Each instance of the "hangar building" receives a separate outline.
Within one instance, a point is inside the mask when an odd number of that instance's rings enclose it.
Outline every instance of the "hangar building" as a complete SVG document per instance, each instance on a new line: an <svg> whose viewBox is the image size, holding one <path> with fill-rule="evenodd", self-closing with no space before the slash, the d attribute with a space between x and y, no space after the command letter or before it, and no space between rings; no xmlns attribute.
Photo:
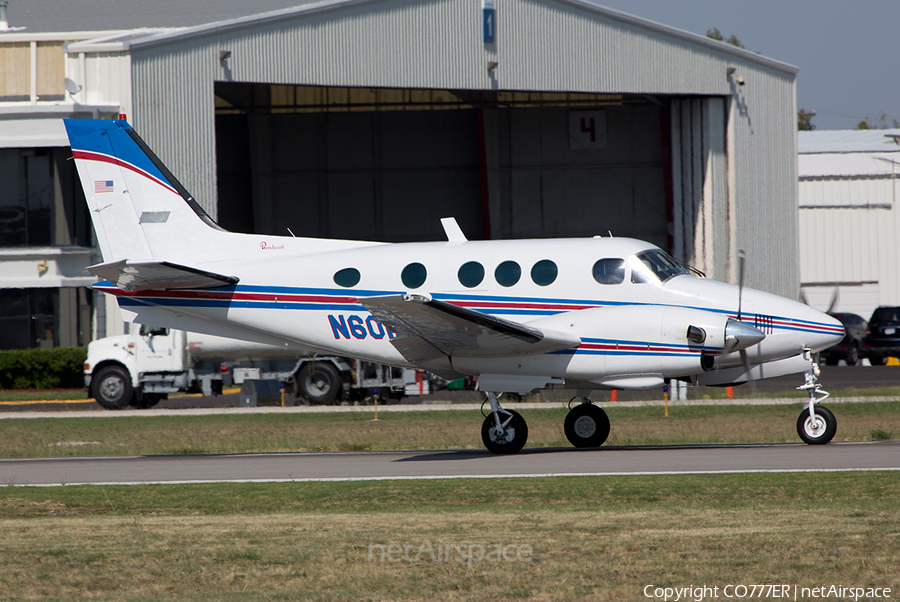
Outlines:
<svg viewBox="0 0 900 602"><path fill-rule="evenodd" d="M392 241L442 239L439 218L454 215L470 239L629 235L655 243L713 278L736 281L738 249L747 252L746 285L795 298L799 290L796 130L796 68L739 48L579 0L269 0L125 3L110 12L97 0L71 0L63 16L46 0L11 5L7 31L0 34L0 64L17 53L17 87L0 85L0 169L17 170L24 192L32 189L32 174L20 175L34 153L44 153L59 199L40 200L51 214L69 211L81 238L58 237L35 244L0 241L0 261L16 266L16 277L0 285L18 289L83 286L81 268L96 260L84 239L83 212L68 207L79 198L59 157L67 143L59 117L124 114L198 201L225 228L238 231ZM20 231L32 193L0 191L0 208ZM97 306L94 337L116 331ZM77 302L59 313L59 324L86 306ZM38 276L40 261L68 278ZM73 255L66 267L52 254L62 249Z"/></svg>
<svg viewBox="0 0 900 602"><path fill-rule="evenodd" d="M900 241L897 236L900 226L900 208L898 204L898 177L900 173L900 129L887 130L799 132L799 201L802 289L810 304L825 311L833 303L833 311L855 313L867 320L878 305L900 305Z"/></svg>

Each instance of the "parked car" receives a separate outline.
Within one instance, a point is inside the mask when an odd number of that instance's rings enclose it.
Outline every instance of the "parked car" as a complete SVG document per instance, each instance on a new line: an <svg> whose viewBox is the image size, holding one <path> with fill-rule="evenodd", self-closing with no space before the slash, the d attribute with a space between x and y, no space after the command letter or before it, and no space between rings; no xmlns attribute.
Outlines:
<svg viewBox="0 0 900 602"><path fill-rule="evenodd" d="M883 365L888 357L900 357L900 307L892 306L881 306L874 311L870 320L865 341L865 353L872 365Z"/></svg>
<svg viewBox="0 0 900 602"><path fill-rule="evenodd" d="M845 329L846 335L838 344L820 352L820 359L828 365L837 365L840 360L845 360L848 365L853 366L857 364L864 355L865 341L867 330L867 322L857 314L849 313L832 313L831 315L842 322Z"/></svg>

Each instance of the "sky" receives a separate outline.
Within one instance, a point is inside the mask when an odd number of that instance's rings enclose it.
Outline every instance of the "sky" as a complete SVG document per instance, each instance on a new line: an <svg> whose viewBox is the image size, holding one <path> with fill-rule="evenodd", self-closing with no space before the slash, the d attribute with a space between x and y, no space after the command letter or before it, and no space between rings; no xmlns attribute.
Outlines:
<svg viewBox="0 0 900 602"><path fill-rule="evenodd" d="M893 119L900 121L900 0L702 0L591 0L598 4L666 25L702 35L715 27L727 38L734 34L746 49L798 67L797 86L798 109L817 112L811 123L819 130L854 129L859 122L867 118L876 122L886 113L888 126L893 127Z"/></svg>

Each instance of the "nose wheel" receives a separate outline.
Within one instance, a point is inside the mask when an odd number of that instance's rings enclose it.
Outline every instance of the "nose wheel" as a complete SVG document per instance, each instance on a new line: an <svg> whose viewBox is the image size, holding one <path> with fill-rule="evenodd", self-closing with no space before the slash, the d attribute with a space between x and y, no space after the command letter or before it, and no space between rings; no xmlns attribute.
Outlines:
<svg viewBox="0 0 900 602"><path fill-rule="evenodd" d="M804 356L809 360L811 365L810 369L805 375L806 384L796 389L808 392L808 407L799 415L797 423L797 430L800 437L806 444L826 444L832 440L836 433L837 424L836 419L832 412L824 406L816 405L831 395L822 389L822 385L817 382L820 371L809 349L804 349Z"/></svg>
<svg viewBox="0 0 900 602"><path fill-rule="evenodd" d="M828 408L821 406L813 408L813 415L811 416L809 410L804 410L798 418L797 425L797 430L800 437L806 444L825 444L831 441L835 434L837 425L835 416Z"/></svg>

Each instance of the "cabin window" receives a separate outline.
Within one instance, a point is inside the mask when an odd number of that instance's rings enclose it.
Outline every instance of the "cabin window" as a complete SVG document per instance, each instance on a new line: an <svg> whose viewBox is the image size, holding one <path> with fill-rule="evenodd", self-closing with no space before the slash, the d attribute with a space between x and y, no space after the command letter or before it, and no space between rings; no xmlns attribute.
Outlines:
<svg viewBox="0 0 900 602"><path fill-rule="evenodd" d="M558 275L558 267L552 260L541 260L532 267L531 274L532 279L538 286L546 286L554 282Z"/></svg>
<svg viewBox="0 0 900 602"><path fill-rule="evenodd" d="M495 268L495 279L501 286L510 287L516 284L520 280L522 271L520 265L514 261L504 261Z"/></svg>
<svg viewBox="0 0 900 602"><path fill-rule="evenodd" d="M620 284L624 281L625 269L625 261L621 258L605 258L597 261L593 267L593 276L596 281L601 284Z"/></svg>
<svg viewBox="0 0 900 602"><path fill-rule="evenodd" d="M479 285L484 280L485 272L483 265L478 262L472 261L466 263L459 268L458 274L458 278L461 284L468 288L473 288Z"/></svg>
<svg viewBox="0 0 900 602"><path fill-rule="evenodd" d="M361 276L359 271L355 268L345 268L334 274L334 282L338 285L344 287L351 287L355 286L359 283Z"/></svg>
<svg viewBox="0 0 900 602"><path fill-rule="evenodd" d="M424 265L420 263L411 263L402 270L401 276L401 280L404 286L413 289L418 288L424 284L427 276L427 271Z"/></svg>

